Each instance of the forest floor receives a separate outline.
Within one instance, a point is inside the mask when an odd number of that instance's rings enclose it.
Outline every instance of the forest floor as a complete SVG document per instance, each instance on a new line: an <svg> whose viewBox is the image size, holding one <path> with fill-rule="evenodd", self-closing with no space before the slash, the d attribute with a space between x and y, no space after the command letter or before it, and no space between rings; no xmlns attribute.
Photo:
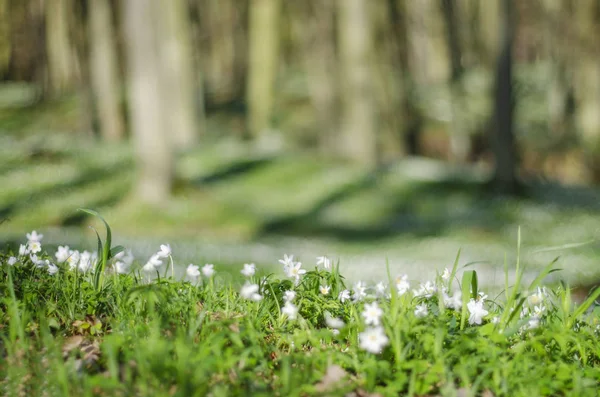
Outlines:
<svg viewBox="0 0 600 397"><path fill-rule="evenodd" d="M119 243L131 248L143 263L160 243L170 242L183 264L212 262L235 265L246 262L268 265L285 253L292 254L311 264L316 256L325 255L343 262L345 275L352 279L378 279L384 275L387 261L393 273L407 273L411 279L424 280L447 267L460 248L464 262L475 264L484 284L502 285L504 260L512 267L516 256L517 234L521 228L521 258L531 271L524 276L531 278L542 267L559 256L560 277L574 283L600 278L600 245L596 239L600 222L600 191L591 188L562 186L549 182L530 182L523 197L498 197L485 192L486 171L422 158L407 158L376 172L368 172L358 166L309 153L290 150L257 150L234 140L223 139L182 154L177 158L175 195L171 203L160 212L141 206L130 197L135 174L132 152L128 145L107 145L76 135L76 102L64 101L50 106L0 111L0 245L15 244L24 233L34 229L43 231L49 244L69 242L72 246L94 248L93 231L84 240L80 228L93 222L75 210L80 207L98 209L111 224Z"/></svg>

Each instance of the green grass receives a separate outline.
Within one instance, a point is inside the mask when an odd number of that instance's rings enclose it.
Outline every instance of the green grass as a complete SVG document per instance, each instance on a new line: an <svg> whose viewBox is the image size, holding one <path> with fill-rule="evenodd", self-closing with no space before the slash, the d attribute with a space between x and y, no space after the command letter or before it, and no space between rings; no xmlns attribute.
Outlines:
<svg viewBox="0 0 600 397"><path fill-rule="evenodd" d="M549 263L530 284L522 280L524 264L520 262L521 243L519 235L515 284L506 283L499 297L485 296L474 268L464 269L465 263L458 253L446 276L437 274L427 292L418 293L420 280L410 280L411 288L404 292L395 273L382 280L387 287L380 295L371 283L363 295L339 272L344 263L327 268L304 263L305 272L296 282L278 267L273 273L263 268L245 278L237 272L225 272L217 263L214 276L170 278L170 262L179 260L177 251L164 253L163 265L150 272L143 270L146 258L133 262L127 274L115 273L118 248L111 249L110 227L107 238L99 238L98 259L89 271L70 270L69 263L57 263L57 272L50 275L51 263L58 262L53 251L32 255L3 251L0 258L0 395L90 396L297 395L375 395L446 396L467 395L520 396L595 396L600 385L600 308L593 305L600 288L581 305L572 304L569 287L562 285L550 290L540 285L555 269L556 263ZM370 329L381 333L378 346L365 346L364 339ZM249 299L242 286L244 282L255 285L261 300ZM335 332L327 317L342 319L344 326ZM444 290L450 295L462 291L462 296L452 303L445 298ZM343 301L338 296L345 289L351 290L354 298ZM363 315L375 303L383 312ZM286 305L285 292L293 290L297 295ZM325 295L321 286L331 287Z"/></svg>

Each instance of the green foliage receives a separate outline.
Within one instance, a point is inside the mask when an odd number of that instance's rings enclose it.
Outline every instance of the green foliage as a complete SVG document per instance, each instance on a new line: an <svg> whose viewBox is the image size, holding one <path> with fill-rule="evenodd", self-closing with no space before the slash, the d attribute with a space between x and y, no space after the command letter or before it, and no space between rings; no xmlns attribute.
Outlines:
<svg viewBox="0 0 600 397"><path fill-rule="evenodd" d="M582 305L573 305L568 287L559 286L552 291L541 286L543 278L555 270L553 262L523 291L519 279L507 292L505 301L490 301L482 291L475 270L464 271L458 289L463 295L458 309L449 299L461 260L457 254L452 270L412 292L397 287L399 281L389 277L390 289L369 288L363 297L355 284L354 299L342 300L338 297L348 288L337 264L327 269L319 266L296 277L275 274L246 276L249 284L256 284L261 298L254 299L218 275L180 280L169 277L150 278L135 263L130 274L118 274L108 224L106 241L100 241L97 262L86 272L58 262L58 272L49 272L52 257L38 252L37 257L10 252L0 253L0 393L8 395L196 395L345 395L351 392L390 395L453 395L463 392L479 395L487 391L497 396L554 395L594 396L600 384L599 308L592 306L600 291L594 291ZM377 318L387 340L373 352L363 346L365 332L374 326L367 324L366 308L375 302L383 314ZM284 314L289 291L296 291L292 304L298 309L297 317ZM346 324L335 332L330 317ZM427 307L424 316L416 311L417 304ZM485 311L475 314L473 305Z"/></svg>

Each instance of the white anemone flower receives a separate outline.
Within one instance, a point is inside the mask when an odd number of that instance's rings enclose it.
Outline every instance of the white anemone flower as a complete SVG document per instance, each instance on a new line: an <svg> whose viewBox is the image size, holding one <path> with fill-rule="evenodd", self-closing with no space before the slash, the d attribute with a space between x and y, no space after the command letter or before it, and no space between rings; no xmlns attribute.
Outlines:
<svg viewBox="0 0 600 397"><path fill-rule="evenodd" d="M408 281L408 275L404 274L405 275L399 276L397 277L395 281L398 294L400 296L405 294L410 288L410 284Z"/></svg>
<svg viewBox="0 0 600 397"><path fill-rule="evenodd" d="M383 313L382 309L379 307L377 302L374 302L370 304L365 304L362 314L365 320L365 324L377 326L380 325L380 320Z"/></svg>
<svg viewBox="0 0 600 397"><path fill-rule="evenodd" d="M56 253L55 254L56 259L58 263L63 263L67 261L70 255L70 250L69 246L59 246Z"/></svg>
<svg viewBox="0 0 600 397"><path fill-rule="evenodd" d="M325 319L325 324L326 322L327 327L334 329L340 329L344 327L345 325L344 321L341 318L333 317L327 310L324 315Z"/></svg>
<svg viewBox="0 0 600 397"><path fill-rule="evenodd" d="M54 274L58 273L59 269L55 264L51 263L47 260L47 270L50 275L54 275Z"/></svg>
<svg viewBox="0 0 600 397"><path fill-rule="evenodd" d="M125 274L129 273L129 270L130 266L126 263L123 261L116 261L114 267L115 265L115 271L119 274Z"/></svg>
<svg viewBox="0 0 600 397"><path fill-rule="evenodd" d="M364 282L360 281L358 281L353 287L353 297L355 301L359 301L366 297L366 286Z"/></svg>
<svg viewBox="0 0 600 397"><path fill-rule="evenodd" d="M420 305L417 305L414 311L415 316L419 318L422 318L428 315L428 310L427 305L423 304L418 304Z"/></svg>
<svg viewBox="0 0 600 397"><path fill-rule="evenodd" d="M306 269L301 269L302 264L301 262L297 262L287 268L286 275L291 278L294 278L297 282L299 281L301 276L306 273Z"/></svg>
<svg viewBox="0 0 600 397"><path fill-rule="evenodd" d="M242 287L239 295L248 300L261 301L262 297L258 292L260 287L256 284L252 284L248 282L246 282Z"/></svg>
<svg viewBox="0 0 600 397"><path fill-rule="evenodd" d="M172 252L171 248L169 244L161 244L160 246L160 250L158 251L156 255L159 257L164 258L171 256Z"/></svg>
<svg viewBox="0 0 600 397"><path fill-rule="evenodd" d="M338 299L343 303L351 298L349 290L345 289L339 293Z"/></svg>
<svg viewBox="0 0 600 397"><path fill-rule="evenodd" d="M328 295L330 291L331 287L327 285L323 286L322 284L319 289L321 294L324 295Z"/></svg>
<svg viewBox="0 0 600 397"><path fill-rule="evenodd" d="M37 253L41 251L41 243L38 241L29 241L28 244L29 252L33 253Z"/></svg>
<svg viewBox="0 0 600 397"><path fill-rule="evenodd" d="M13 256L12 256L8 258L7 264L10 266L14 266L17 262L17 258Z"/></svg>
<svg viewBox="0 0 600 397"><path fill-rule="evenodd" d="M376 294L379 297L385 297L387 288L385 284L384 283L380 281L380 282L376 284L375 288Z"/></svg>
<svg viewBox="0 0 600 397"><path fill-rule="evenodd" d="M31 242L35 241L39 242L42 240L43 236L43 234L38 234L34 229L31 233L27 233L26 236L29 242Z"/></svg>
<svg viewBox="0 0 600 397"><path fill-rule="evenodd" d="M441 276L443 280L448 281L450 278L451 274L448 268L444 268L444 270Z"/></svg>
<svg viewBox="0 0 600 397"><path fill-rule="evenodd" d="M154 266L152 262L148 261L142 268L143 271L147 273L152 273L156 271L156 267Z"/></svg>
<svg viewBox="0 0 600 397"><path fill-rule="evenodd" d="M331 260L325 256L319 256L321 257L317 257L317 266L323 266L324 269L329 270L331 267Z"/></svg>
<svg viewBox="0 0 600 397"><path fill-rule="evenodd" d="M287 274L289 268L293 266L294 264L294 257L295 256L291 255L284 254L284 258L279 260L279 262L283 265L283 269L286 274Z"/></svg>
<svg viewBox="0 0 600 397"><path fill-rule="evenodd" d="M447 308L453 309L457 311L461 310L462 306L462 294L460 290L456 290L453 296L449 296L449 295L445 293L443 294L444 304Z"/></svg>
<svg viewBox="0 0 600 397"><path fill-rule="evenodd" d="M210 278L213 276L215 272L213 264L205 264L202 268L202 272L205 277Z"/></svg>
<svg viewBox="0 0 600 397"><path fill-rule="evenodd" d="M296 295L296 292L292 290L289 290L284 292L283 298L285 302L291 302L295 299Z"/></svg>
<svg viewBox="0 0 600 397"><path fill-rule="evenodd" d="M195 279L199 277L200 275L199 267L196 265L191 264L186 268L186 272L187 276L193 279Z"/></svg>
<svg viewBox="0 0 600 397"><path fill-rule="evenodd" d="M29 254L29 249L27 245L21 244L19 248L19 255L22 256L27 256L25 255Z"/></svg>
<svg viewBox="0 0 600 397"><path fill-rule="evenodd" d="M470 314L469 319L469 324L473 325L474 324L480 325L484 316L488 315L489 312L483 308L483 301L479 300L475 301L476 300L471 299L467 305Z"/></svg>
<svg viewBox="0 0 600 397"><path fill-rule="evenodd" d="M247 263L243 265L243 268L240 273L246 277L250 277L254 275L256 271L256 267L254 263L250 263L250 264Z"/></svg>
<svg viewBox="0 0 600 397"><path fill-rule="evenodd" d="M363 332L359 334L360 348L374 354L382 353L381 352L383 349L389 342L389 340L385 334L383 327L375 327L373 328L368 328Z"/></svg>
<svg viewBox="0 0 600 397"><path fill-rule="evenodd" d="M153 266L151 267L157 268L163 265L163 262L161 258L156 254L154 255L152 255L144 267L149 266L147 267Z"/></svg>
<svg viewBox="0 0 600 397"><path fill-rule="evenodd" d="M430 281L428 281L424 284L420 284L419 289L417 290L413 290L413 293L415 297L420 297L431 298L437 291L435 284Z"/></svg>
<svg viewBox="0 0 600 397"><path fill-rule="evenodd" d="M296 319L298 311L298 310L297 306L293 304L294 303L287 301L284 305L281 310L282 314L288 317L288 319L292 320Z"/></svg>

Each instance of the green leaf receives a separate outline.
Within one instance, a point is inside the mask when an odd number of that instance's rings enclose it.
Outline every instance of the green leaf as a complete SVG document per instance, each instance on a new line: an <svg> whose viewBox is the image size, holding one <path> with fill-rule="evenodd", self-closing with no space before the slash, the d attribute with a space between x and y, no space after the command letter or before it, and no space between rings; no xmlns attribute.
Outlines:
<svg viewBox="0 0 600 397"><path fill-rule="evenodd" d="M558 261L559 257L557 257L553 260L547 265L544 268L539 274L531 283L529 286L528 291L532 291L539 286L544 279L546 277L550 274L554 272L562 270L563 269L553 268L554 264Z"/></svg>
<svg viewBox="0 0 600 397"><path fill-rule="evenodd" d="M109 257L112 258L116 256L118 254L125 251L125 247L124 247L120 245L112 248L111 248Z"/></svg>
<svg viewBox="0 0 600 397"><path fill-rule="evenodd" d="M571 317L569 326L570 325L572 325L574 321L586 311L596 300L600 295L600 289L598 286L588 297L574 312Z"/></svg>
<svg viewBox="0 0 600 397"><path fill-rule="evenodd" d="M466 271L463 273L461 289L462 295L462 306L461 319L460 330L464 329L464 328L468 314L467 311L468 311L467 304L469 303L471 296L471 291L473 280L474 274L476 278L475 271Z"/></svg>
<svg viewBox="0 0 600 397"><path fill-rule="evenodd" d="M461 253L461 249L459 249L456 256L451 273L450 278L448 281L448 290L450 294L452 290L452 284L458 270L458 266Z"/></svg>

